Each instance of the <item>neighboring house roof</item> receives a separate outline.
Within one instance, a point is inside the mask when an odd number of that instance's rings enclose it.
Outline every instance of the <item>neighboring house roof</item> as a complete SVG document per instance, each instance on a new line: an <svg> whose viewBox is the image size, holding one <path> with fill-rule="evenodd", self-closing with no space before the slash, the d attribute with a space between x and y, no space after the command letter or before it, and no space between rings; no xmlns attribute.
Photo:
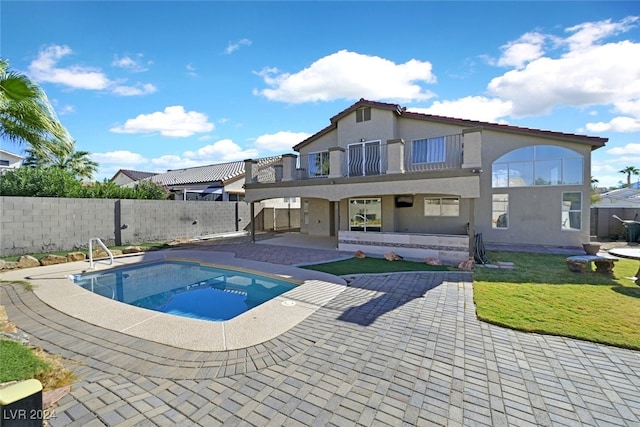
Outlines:
<svg viewBox="0 0 640 427"><path fill-rule="evenodd" d="M613 190L599 195L600 200L596 203L592 204L592 207L608 207L631 208L640 208L640 189L628 188Z"/></svg>
<svg viewBox="0 0 640 427"><path fill-rule="evenodd" d="M153 172L148 172L131 170L121 169L111 178L111 182L120 174L124 175L133 181L137 181L157 175L157 173Z"/></svg>
<svg viewBox="0 0 640 427"><path fill-rule="evenodd" d="M15 161L13 163L20 161L24 159L24 157L14 153L12 153L8 151L0 149L0 158L7 160L11 159Z"/></svg>
<svg viewBox="0 0 640 427"><path fill-rule="evenodd" d="M359 101L347 108L330 119L331 124L293 147L296 151L320 137L337 128L338 121L358 108L369 107L394 111L400 116L419 120L423 120L467 127L481 127L497 131L527 134L543 137L567 140L589 144L594 149L604 146L609 139L598 137L574 134L501 124L463 119L433 115L407 111L406 107L401 107L400 105L366 100L361 98Z"/></svg>
<svg viewBox="0 0 640 427"><path fill-rule="evenodd" d="M245 161L236 161L227 163L215 164L197 167L172 170L167 171L166 173L158 174L151 178L153 182L167 186L210 183L218 182L224 185L230 182L244 177L245 169ZM276 156L257 159L257 167L261 168L281 162L281 156Z"/></svg>

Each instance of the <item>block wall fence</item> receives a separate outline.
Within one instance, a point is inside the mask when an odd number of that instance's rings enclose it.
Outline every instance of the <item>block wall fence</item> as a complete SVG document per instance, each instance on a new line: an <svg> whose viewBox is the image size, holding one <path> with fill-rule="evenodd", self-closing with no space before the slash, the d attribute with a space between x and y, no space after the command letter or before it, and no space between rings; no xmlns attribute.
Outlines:
<svg viewBox="0 0 640 427"><path fill-rule="evenodd" d="M88 247L89 240L98 236L107 246L120 245L133 245L146 242L169 241L175 239L246 230L250 231L251 223L250 203L241 202L172 201L146 200L14 197L0 196L0 256L66 251ZM261 214L262 204L255 203L255 215ZM261 230L263 225L256 221L256 230Z"/></svg>

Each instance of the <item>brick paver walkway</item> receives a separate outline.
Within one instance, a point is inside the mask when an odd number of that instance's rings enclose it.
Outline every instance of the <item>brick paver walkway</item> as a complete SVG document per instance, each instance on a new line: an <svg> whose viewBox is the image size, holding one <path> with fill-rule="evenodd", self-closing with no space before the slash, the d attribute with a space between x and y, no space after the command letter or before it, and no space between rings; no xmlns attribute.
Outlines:
<svg viewBox="0 0 640 427"><path fill-rule="evenodd" d="M512 425L640 425L640 352L558 337L519 333L477 321L469 272L436 272L362 276L353 281L343 293L285 334L266 343L246 349L227 352L193 352L146 341L89 325L53 310L18 286L2 288L2 299L12 320L31 337L32 343L80 363L74 367L80 379L56 409L52 426L219 425L274 426L470 425L489 426ZM298 248L280 257L295 265L305 255L313 257L313 251Z"/></svg>

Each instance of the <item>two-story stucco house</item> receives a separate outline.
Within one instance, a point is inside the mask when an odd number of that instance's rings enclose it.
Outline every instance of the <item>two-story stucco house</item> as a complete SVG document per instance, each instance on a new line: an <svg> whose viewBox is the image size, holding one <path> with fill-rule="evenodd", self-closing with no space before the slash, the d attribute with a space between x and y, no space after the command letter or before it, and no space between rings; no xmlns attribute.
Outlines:
<svg viewBox="0 0 640 427"><path fill-rule="evenodd" d="M392 250L402 256L417 258L431 257L453 262L465 259L472 253L476 235L480 232L484 243L578 247L589 240L590 165L591 151L603 146L608 139L408 112L400 105L361 100L330 119L330 125L293 147L300 155L284 154L281 171L273 182L264 182L251 170L254 161L246 160L245 200L251 202L280 197L301 197L301 234L335 236L338 250L357 250L379 255Z"/></svg>

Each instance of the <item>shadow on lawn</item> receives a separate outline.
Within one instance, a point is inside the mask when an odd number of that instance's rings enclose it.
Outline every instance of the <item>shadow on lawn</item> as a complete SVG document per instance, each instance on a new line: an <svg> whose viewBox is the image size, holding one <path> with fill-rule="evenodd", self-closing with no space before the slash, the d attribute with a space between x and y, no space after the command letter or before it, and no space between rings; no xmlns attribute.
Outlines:
<svg viewBox="0 0 640 427"><path fill-rule="evenodd" d="M615 286L611 288L615 292L621 294L625 296L636 298L640 298L640 286L635 287L619 286Z"/></svg>

